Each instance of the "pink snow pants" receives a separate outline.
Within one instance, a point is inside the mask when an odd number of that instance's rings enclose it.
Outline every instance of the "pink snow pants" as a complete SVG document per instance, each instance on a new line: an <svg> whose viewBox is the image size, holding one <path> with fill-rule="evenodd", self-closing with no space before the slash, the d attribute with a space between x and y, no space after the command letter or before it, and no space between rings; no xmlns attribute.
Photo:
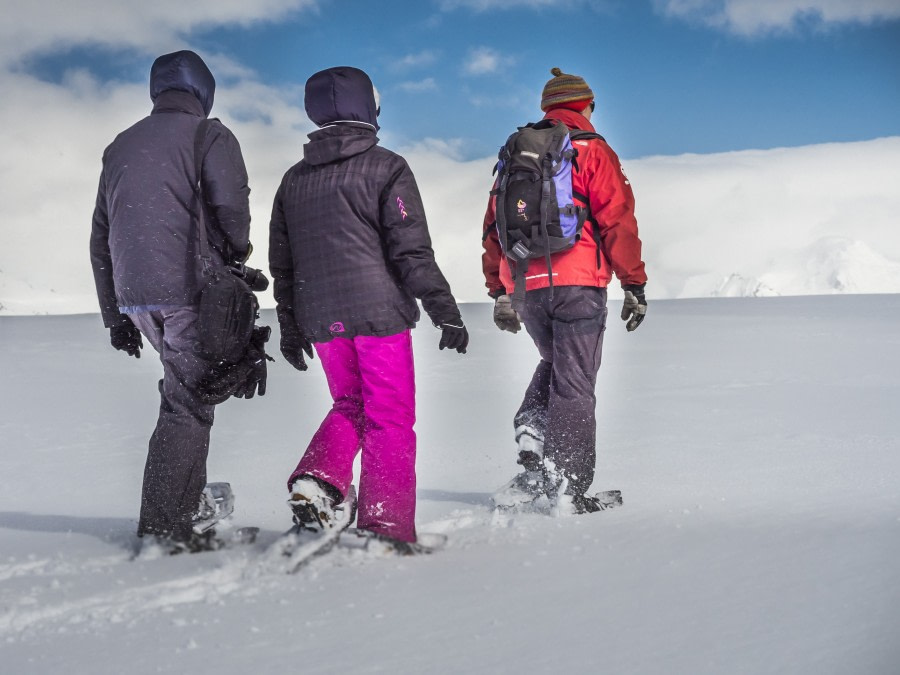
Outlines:
<svg viewBox="0 0 900 675"><path fill-rule="evenodd" d="M339 338L313 345L324 369L333 402L332 408L318 429L288 483L288 489L301 474L308 474L330 483L345 496L353 478L352 471L355 458L361 448L357 527L400 540L412 542L416 540L415 520L416 482L415 471L416 437L413 429L415 421L415 387L411 332L407 330L399 334L383 337L362 336L353 338Z"/></svg>

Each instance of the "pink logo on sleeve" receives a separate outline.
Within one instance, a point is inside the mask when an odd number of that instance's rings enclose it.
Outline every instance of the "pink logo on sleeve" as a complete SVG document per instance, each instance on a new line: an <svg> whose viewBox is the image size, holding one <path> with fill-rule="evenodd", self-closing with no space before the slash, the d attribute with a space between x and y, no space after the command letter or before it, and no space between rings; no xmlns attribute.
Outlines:
<svg viewBox="0 0 900 675"><path fill-rule="evenodd" d="M397 199L397 203L402 220L405 220L408 214L406 210L404 203L398 195Z"/></svg>
<svg viewBox="0 0 900 675"><path fill-rule="evenodd" d="M333 322L329 328L330 332L335 333L341 333L345 332L345 328L343 322Z"/></svg>

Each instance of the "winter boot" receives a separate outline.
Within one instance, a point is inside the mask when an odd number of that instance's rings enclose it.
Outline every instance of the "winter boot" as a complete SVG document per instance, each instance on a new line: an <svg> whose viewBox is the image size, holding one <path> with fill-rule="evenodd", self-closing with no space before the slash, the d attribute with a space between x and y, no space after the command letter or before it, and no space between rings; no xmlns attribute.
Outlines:
<svg viewBox="0 0 900 675"><path fill-rule="evenodd" d="M195 534L200 535L210 530L218 523L232 514L234 509L234 496L229 483L225 482L214 482L206 485L201 495L199 507L192 519L192 527Z"/></svg>
<svg viewBox="0 0 900 675"><path fill-rule="evenodd" d="M316 532L321 532L334 526L335 520L335 507L343 501L338 490L326 482L309 475L304 475L297 479L293 484L288 502L293 512L293 519L296 526L301 530Z"/></svg>
<svg viewBox="0 0 900 675"><path fill-rule="evenodd" d="M544 438L542 433L533 427L526 425L521 425L515 428L515 437L518 448L518 458L517 463L523 466L527 471L535 472L540 470L543 457Z"/></svg>

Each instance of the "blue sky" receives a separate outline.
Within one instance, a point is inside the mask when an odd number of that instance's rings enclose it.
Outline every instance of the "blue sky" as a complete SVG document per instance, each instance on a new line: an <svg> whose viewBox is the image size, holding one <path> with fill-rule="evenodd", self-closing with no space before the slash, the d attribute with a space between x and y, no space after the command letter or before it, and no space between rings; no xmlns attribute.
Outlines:
<svg viewBox="0 0 900 675"><path fill-rule="evenodd" d="M286 12L269 22L263 18L211 27L198 26L178 37L203 55L220 54L253 71L260 81L277 88L301 87L311 72L334 65L355 65L368 71L383 94L383 125L393 139L405 144L426 138L461 139L457 147L462 158L490 155L513 127L539 117L539 94L552 66L584 76L595 92L599 111L598 126L621 156L633 158L655 154L702 153L868 139L900 133L900 1L845 3L859 5L859 14L828 21L829 0L782 1L781 6L822 6L821 10L771 16L765 0L754 3L742 0L616 1L492 0L402 1L324 0ZM30 56L21 67L51 82L73 68L87 67L95 76L145 82L153 47L76 44L62 51L43 50Z"/></svg>

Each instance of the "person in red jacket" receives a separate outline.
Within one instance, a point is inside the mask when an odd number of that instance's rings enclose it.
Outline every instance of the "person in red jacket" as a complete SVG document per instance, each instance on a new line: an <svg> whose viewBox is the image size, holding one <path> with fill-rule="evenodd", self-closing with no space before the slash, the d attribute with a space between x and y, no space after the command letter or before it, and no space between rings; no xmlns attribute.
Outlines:
<svg viewBox="0 0 900 675"><path fill-rule="evenodd" d="M494 320L499 329L517 333L523 322L541 357L514 421L519 464L525 469L493 496L497 507L520 507L545 497L562 513L590 513L607 507L603 497L586 494L594 479L596 456L595 384L600 364L607 313L607 286L615 273L626 294L621 316L629 332L637 328L645 317L647 305L644 290L647 279L641 252L632 188L613 149L600 137L572 140L578 155L571 179L575 204L589 210L580 240L570 249L552 254L549 268L543 258L530 259L525 276L524 300L513 302L514 283L508 259L501 248L496 221L496 196L490 198L483 224L483 270L489 295L495 300ZM541 108L546 118L574 130L595 131L591 121L595 106L593 93L583 78L554 69L542 92Z"/></svg>

